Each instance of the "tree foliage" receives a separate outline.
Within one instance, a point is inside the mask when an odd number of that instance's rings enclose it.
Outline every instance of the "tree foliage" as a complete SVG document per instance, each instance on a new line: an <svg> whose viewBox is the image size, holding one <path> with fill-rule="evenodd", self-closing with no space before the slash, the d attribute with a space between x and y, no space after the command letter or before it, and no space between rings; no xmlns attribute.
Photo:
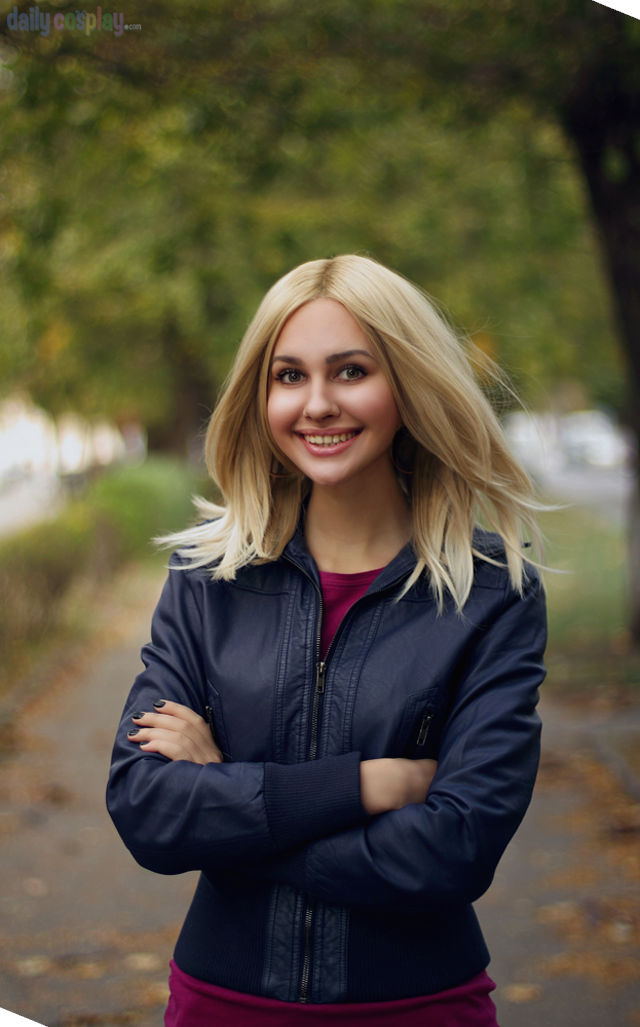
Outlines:
<svg viewBox="0 0 640 1027"><path fill-rule="evenodd" d="M513 0L487 4L417 0L334 1L308 7L288 0L219 0L209 7L196 0L152 4L142 0L135 6L140 33L82 35L70 31L42 36L5 30L0 177L5 202L0 231L5 332L0 340L0 373L6 384L26 386L46 406L145 420L158 444L182 446L207 414L245 324L264 290L275 278L303 259L345 251L367 252L411 277L444 303L453 319L511 371L527 400L549 398L558 380L575 377L585 381L595 400L616 404L623 376L612 345L611 315L579 167L562 131L561 101L600 49L605 19L593 23L576 0L524 9Z"/></svg>

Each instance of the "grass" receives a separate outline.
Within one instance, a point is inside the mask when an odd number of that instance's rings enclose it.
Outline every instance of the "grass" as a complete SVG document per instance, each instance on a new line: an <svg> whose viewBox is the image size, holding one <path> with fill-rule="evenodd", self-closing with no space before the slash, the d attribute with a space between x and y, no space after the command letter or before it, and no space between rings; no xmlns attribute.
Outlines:
<svg viewBox="0 0 640 1027"><path fill-rule="evenodd" d="M592 700L617 703L640 697L640 653L632 647L627 627L629 585L626 573L626 541L624 531L596 514L575 507L542 516L542 524L547 540L546 563L559 572L545 574L549 612L548 685L572 699L587 696Z"/></svg>

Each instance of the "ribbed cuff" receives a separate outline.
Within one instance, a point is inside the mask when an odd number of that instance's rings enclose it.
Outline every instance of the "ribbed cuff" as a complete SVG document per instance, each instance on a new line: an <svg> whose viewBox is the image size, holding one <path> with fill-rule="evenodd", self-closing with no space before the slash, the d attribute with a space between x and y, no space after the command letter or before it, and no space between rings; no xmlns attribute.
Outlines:
<svg viewBox="0 0 640 1027"><path fill-rule="evenodd" d="M296 764L265 763L265 800L269 827L278 848L285 849L362 824L369 819L360 798L360 754L355 752Z"/></svg>

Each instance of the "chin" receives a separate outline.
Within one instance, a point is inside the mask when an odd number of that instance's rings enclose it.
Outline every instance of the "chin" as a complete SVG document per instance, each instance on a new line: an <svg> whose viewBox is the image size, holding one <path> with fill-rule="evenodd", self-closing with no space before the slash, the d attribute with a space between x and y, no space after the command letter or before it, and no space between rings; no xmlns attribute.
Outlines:
<svg viewBox="0 0 640 1027"><path fill-rule="evenodd" d="M316 474L311 475L307 474L307 477L311 484L323 487L328 487L342 485L349 481L349 476L336 475Z"/></svg>

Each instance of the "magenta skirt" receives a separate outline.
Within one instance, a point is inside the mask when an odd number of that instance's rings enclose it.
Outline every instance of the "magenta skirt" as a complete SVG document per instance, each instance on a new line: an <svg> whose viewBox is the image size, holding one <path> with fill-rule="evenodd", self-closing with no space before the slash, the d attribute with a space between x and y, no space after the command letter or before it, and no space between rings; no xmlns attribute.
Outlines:
<svg viewBox="0 0 640 1027"><path fill-rule="evenodd" d="M328 1023L333 1027L352 1027L355 1023L367 1027L498 1027L495 1006L489 995L496 986L486 972L482 972L462 985L433 995L376 1003L358 1003L302 1005L236 992L201 981L186 974L171 961L170 997L164 1020L165 1027L311 1027Z"/></svg>

